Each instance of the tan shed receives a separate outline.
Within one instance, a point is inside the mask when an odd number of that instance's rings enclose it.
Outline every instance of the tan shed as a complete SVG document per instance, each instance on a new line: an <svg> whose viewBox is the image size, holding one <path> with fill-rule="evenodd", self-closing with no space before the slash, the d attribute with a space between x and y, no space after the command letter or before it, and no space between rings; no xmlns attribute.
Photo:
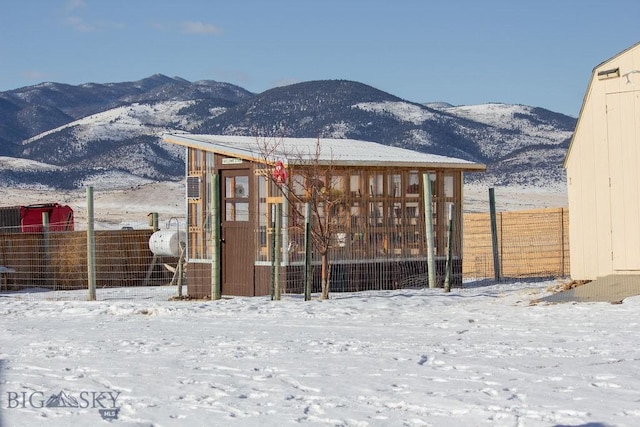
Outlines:
<svg viewBox="0 0 640 427"><path fill-rule="evenodd" d="M584 99L574 135L564 165L567 172L570 224L570 255L571 277L575 280L590 280L613 274L640 274L640 44L636 44L594 68Z"/></svg>

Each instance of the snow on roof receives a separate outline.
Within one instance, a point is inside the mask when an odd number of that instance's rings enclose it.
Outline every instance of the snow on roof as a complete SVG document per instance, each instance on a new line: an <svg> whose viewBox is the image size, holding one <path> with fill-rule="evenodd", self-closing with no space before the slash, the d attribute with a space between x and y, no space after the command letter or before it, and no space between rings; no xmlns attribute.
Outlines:
<svg viewBox="0 0 640 427"><path fill-rule="evenodd" d="M312 138L278 138L247 136L185 134L165 134L162 139L167 142L214 152L254 161L271 162L282 160L287 166L315 159L315 151L319 146L320 152L317 158L319 162L342 166L393 166L416 167L445 167L457 169L483 171L487 169L485 165L456 158L424 153L397 147L388 146L374 142L350 139Z"/></svg>

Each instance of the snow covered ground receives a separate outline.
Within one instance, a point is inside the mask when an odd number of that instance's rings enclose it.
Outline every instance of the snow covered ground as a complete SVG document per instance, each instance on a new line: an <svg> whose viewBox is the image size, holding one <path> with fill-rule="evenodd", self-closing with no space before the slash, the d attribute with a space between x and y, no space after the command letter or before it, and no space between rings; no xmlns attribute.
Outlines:
<svg viewBox="0 0 640 427"><path fill-rule="evenodd" d="M108 190L97 189L94 193L94 214L96 222L95 229L118 229L125 225L142 224L146 227L149 212L159 212L162 229L171 218L185 219L185 181L174 182L166 181L132 186L125 183L119 188ZM500 186L495 188L497 211L508 211L528 209L567 207L568 203L565 184L544 187ZM73 209L77 230L86 229L86 189L67 191L57 191L49 189L27 188L9 188L4 191L3 207L55 202L68 205ZM464 185L464 212L489 212L489 185L473 183Z"/></svg>
<svg viewBox="0 0 640 427"><path fill-rule="evenodd" d="M631 426L640 425L640 326L640 297L629 298L622 304L530 304L534 299L547 295L555 282L530 282L501 284L475 283L447 294L440 289L403 290L334 295L334 300L305 302L294 296L275 302L262 297L225 299L217 301L104 300L96 302L47 300L45 293L29 297L0 294L0 426L131 426L290 426L294 425L369 426Z"/></svg>

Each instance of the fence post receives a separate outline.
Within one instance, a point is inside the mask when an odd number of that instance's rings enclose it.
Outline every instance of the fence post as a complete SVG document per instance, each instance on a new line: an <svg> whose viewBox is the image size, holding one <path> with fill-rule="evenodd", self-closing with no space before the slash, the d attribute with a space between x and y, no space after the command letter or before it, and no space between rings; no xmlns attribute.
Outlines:
<svg viewBox="0 0 640 427"><path fill-rule="evenodd" d="M211 280L211 300L219 300L221 297L221 265L220 267L221 259L221 235L220 190L220 174L212 174L211 197L211 245L212 249Z"/></svg>
<svg viewBox="0 0 640 427"><path fill-rule="evenodd" d="M561 208L560 222L561 244L561 269L561 277L565 277L565 237L564 214L564 208Z"/></svg>
<svg viewBox="0 0 640 427"><path fill-rule="evenodd" d="M159 217L158 212L152 212L149 214L151 217L151 222L150 224L154 232L158 231L159 229Z"/></svg>
<svg viewBox="0 0 640 427"><path fill-rule="evenodd" d="M312 275L311 232L311 228L310 224L311 218L311 207L309 202L305 202L305 238L304 243L305 247L304 284L304 291L305 301L311 300L311 292L313 276Z"/></svg>
<svg viewBox="0 0 640 427"><path fill-rule="evenodd" d="M450 292L451 288L452 260L452 251L454 220L455 212L455 208L453 202L449 206L449 224L447 236L447 253L445 274L444 287L445 292Z"/></svg>
<svg viewBox="0 0 640 427"><path fill-rule="evenodd" d="M494 188L489 188L490 219L491 225L492 243L493 253L494 275L496 281L500 281L501 277L501 272L499 254L498 246L497 225L496 213L495 196Z"/></svg>
<svg viewBox="0 0 640 427"><path fill-rule="evenodd" d="M273 264L274 270L273 274L274 280L274 300L281 300L281 285L280 280L281 258L281 207L282 207L281 203L276 203L275 206L274 233L274 249Z"/></svg>
<svg viewBox="0 0 640 427"><path fill-rule="evenodd" d="M50 267L51 263L50 254L50 231L49 214L46 212L42 212L43 238L44 266L44 270L45 282L48 283L52 278L51 270ZM54 287L53 288L55 291L55 283L53 283Z"/></svg>
<svg viewBox="0 0 640 427"><path fill-rule="evenodd" d="M429 288L436 288L436 282L434 252L433 218L432 211L432 196L430 174L427 172L423 174L423 184L424 190L423 189L425 219L425 223L427 242L427 258L428 280Z"/></svg>
<svg viewBox="0 0 640 427"><path fill-rule="evenodd" d="M269 229L271 230L270 237L271 258L270 275L270 299L274 301L275 291L275 247L276 243L275 236L275 205L271 205L270 219L269 224L270 225Z"/></svg>
<svg viewBox="0 0 640 427"><path fill-rule="evenodd" d="M94 302L96 299L96 280L95 257L95 243L94 220L94 210L93 187L89 186L86 193L87 195L87 261L89 300Z"/></svg>

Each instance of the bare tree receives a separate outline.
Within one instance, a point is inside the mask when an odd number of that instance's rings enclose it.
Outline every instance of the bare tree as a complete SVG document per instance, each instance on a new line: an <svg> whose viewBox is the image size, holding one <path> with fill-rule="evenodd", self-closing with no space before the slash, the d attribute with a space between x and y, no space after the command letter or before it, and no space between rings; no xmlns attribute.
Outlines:
<svg viewBox="0 0 640 427"><path fill-rule="evenodd" d="M259 137L257 139L262 160L268 171L280 166L277 159L283 157L289 169L284 176L280 170L276 173L265 173L269 180L280 187L283 197L287 199L289 207L294 218L292 226L298 228L303 227L303 222L295 219L305 218L304 204L309 202L311 213L311 242L313 250L321 256L321 299L328 299L330 290L330 276L329 253L335 243L335 233L341 221L341 216L346 216L344 182L337 181L335 171L336 167L332 152L323 153L319 137L314 146L303 148L296 146L286 147L283 139Z"/></svg>

